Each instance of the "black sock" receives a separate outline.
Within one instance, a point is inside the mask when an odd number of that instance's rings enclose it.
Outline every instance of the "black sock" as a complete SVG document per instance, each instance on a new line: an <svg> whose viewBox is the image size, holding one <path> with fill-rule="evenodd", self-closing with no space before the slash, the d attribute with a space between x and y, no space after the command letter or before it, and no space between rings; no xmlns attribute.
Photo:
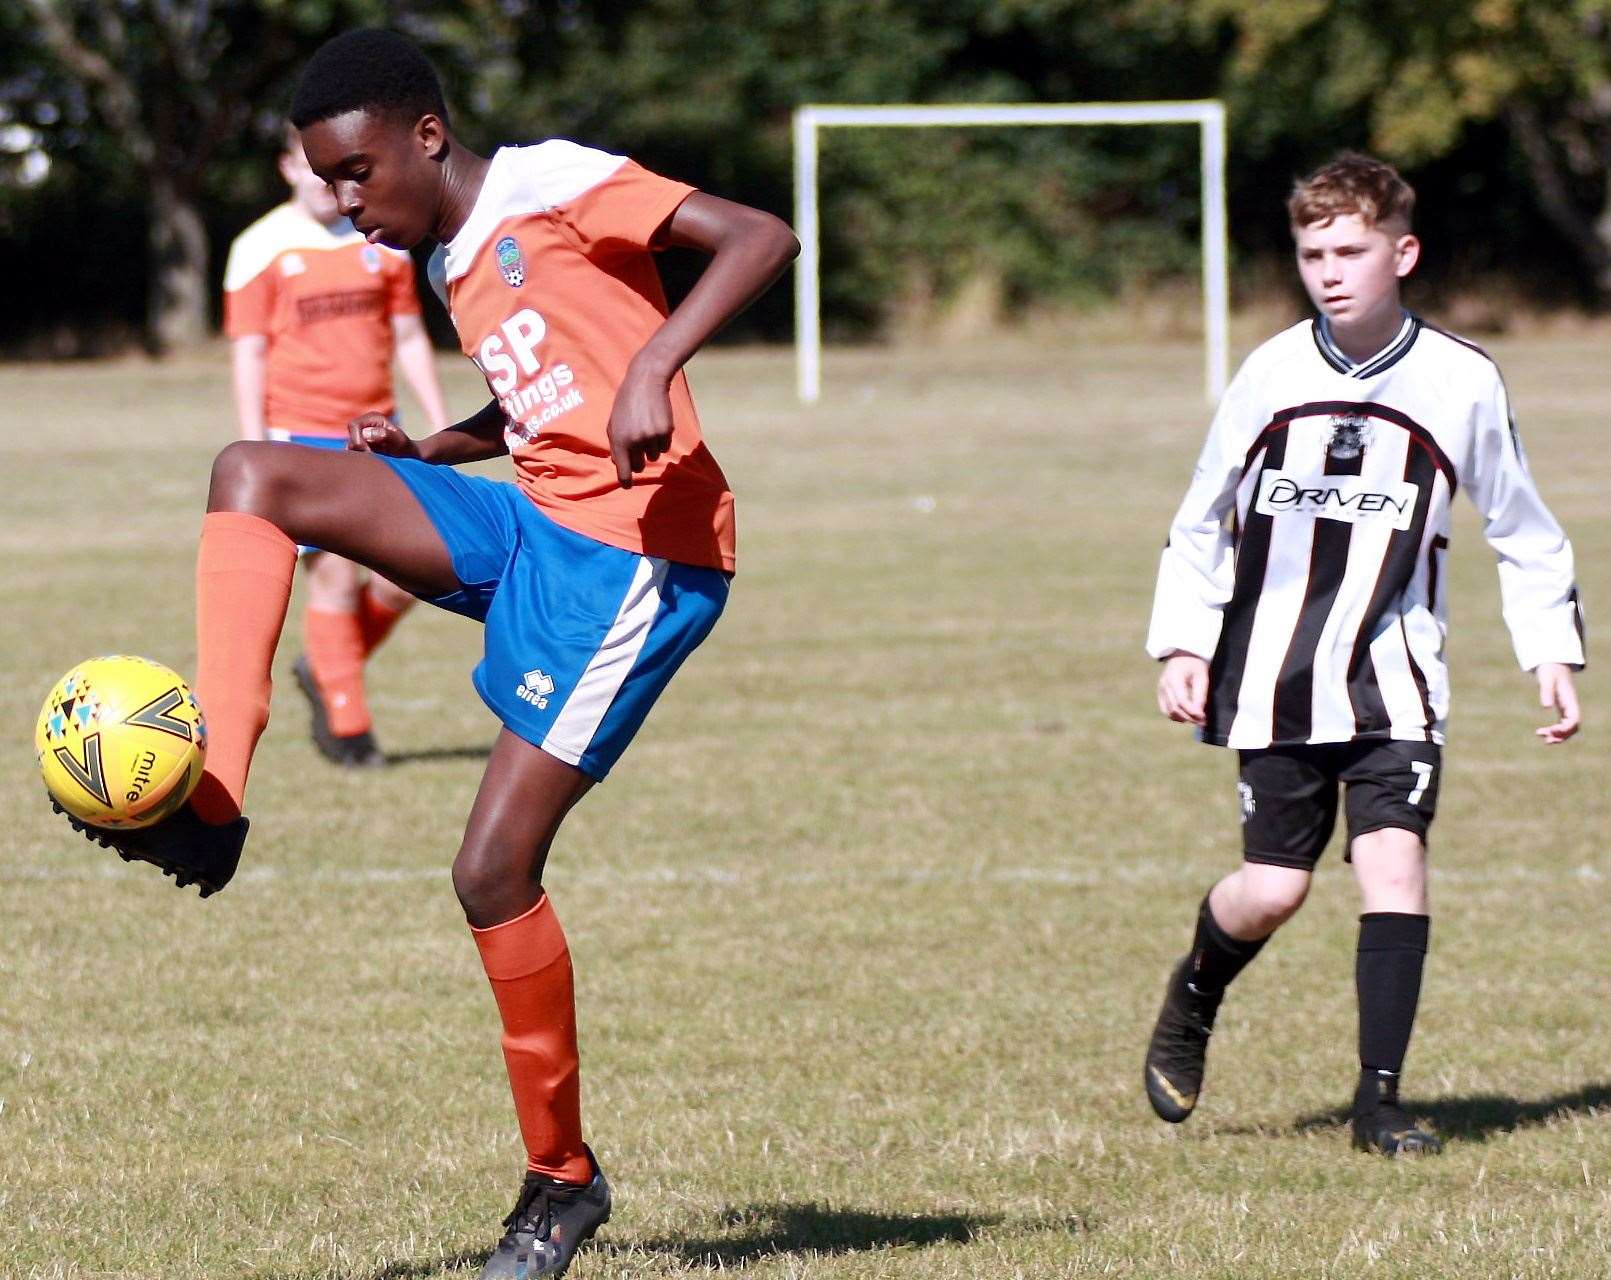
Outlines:
<svg viewBox="0 0 1611 1280"><path fill-rule="evenodd" d="M1188 983L1201 993L1212 994L1220 993L1260 951L1266 939L1246 941L1233 938L1222 929L1213 916L1208 897L1206 895L1200 907L1188 968Z"/></svg>
<svg viewBox="0 0 1611 1280"><path fill-rule="evenodd" d="M1403 1065L1415 1017L1429 935L1428 916L1383 912L1361 915L1356 970L1359 1011L1359 1050L1362 1072L1397 1076Z"/></svg>

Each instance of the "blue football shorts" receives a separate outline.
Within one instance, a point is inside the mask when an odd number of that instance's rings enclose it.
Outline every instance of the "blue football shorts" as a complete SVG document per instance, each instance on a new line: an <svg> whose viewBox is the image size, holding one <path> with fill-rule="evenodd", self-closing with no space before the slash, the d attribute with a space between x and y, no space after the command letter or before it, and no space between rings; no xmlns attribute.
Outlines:
<svg viewBox="0 0 1611 1280"><path fill-rule="evenodd" d="M601 781L625 749L681 663L707 637L726 603L730 577L720 570L650 557L602 543L551 521L514 483L463 474L451 467L377 455L393 467L421 505L448 549L461 588L428 602L484 623L484 653L471 678L483 701L513 734Z"/></svg>
<svg viewBox="0 0 1611 1280"><path fill-rule="evenodd" d="M346 451L347 443L346 436L335 436L304 434L277 428L267 428L266 438L271 441L294 444L315 448ZM319 548L308 545L298 544L298 557L320 552Z"/></svg>

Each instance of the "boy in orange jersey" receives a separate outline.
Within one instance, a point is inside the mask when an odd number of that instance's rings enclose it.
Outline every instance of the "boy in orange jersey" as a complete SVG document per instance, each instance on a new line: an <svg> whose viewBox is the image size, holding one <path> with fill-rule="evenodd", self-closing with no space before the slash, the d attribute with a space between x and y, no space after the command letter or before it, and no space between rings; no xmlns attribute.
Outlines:
<svg viewBox="0 0 1611 1280"><path fill-rule="evenodd" d="M473 675L477 690L502 721L452 873L494 995L529 1171L482 1278L557 1275L610 1213L610 1191L582 1135L571 965L564 935L543 888L543 866L562 819L618 757L677 667L708 632L724 605L735 558L731 493L702 436L681 368L697 349L773 282L799 250L789 227L770 215L653 175L628 160L559 140L478 157L451 135L436 75L415 45L391 32L361 30L330 41L307 64L290 108L311 164L368 242L408 248L429 237L441 243L433 267L466 351L483 371L495 398L471 418L416 442L379 413L354 422L348 453L237 441L217 458L198 560L198 696L209 722L208 768L188 805L147 831L93 834L212 893L233 875L247 829L240 808L252 753L266 720L271 661L285 613L297 541L324 546L485 625L485 656ZM702 250L711 260L686 298L669 312L651 254L671 244ZM450 465L510 453L517 484L461 475Z"/></svg>
<svg viewBox="0 0 1611 1280"><path fill-rule="evenodd" d="M291 192L290 199L250 225L231 245L225 276L225 329L232 342L234 395L241 439L286 441L313 447L345 449L349 421L370 411L390 416L395 412L390 366L393 352L434 430L445 426L446 416L430 343L420 313L412 261L406 253L368 243L340 213L330 187L309 169L297 131L288 128L277 165ZM308 599L303 621L304 655L295 666L296 677L312 708L314 742L327 758L338 764L363 767L385 763L374 739L364 684L364 665L414 599L378 575L365 582L356 563L307 548Z"/></svg>

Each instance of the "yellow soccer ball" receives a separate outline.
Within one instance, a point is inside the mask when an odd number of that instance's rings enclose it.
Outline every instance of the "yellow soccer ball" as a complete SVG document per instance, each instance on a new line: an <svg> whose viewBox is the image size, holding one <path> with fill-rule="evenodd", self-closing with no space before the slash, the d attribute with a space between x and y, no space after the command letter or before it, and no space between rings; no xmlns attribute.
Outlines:
<svg viewBox="0 0 1611 1280"><path fill-rule="evenodd" d="M35 747L43 779L52 797L73 816L94 827L126 830L154 825L184 804L200 778L206 751L206 729L202 712L190 688L178 674L159 663L130 655L90 659L74 667L55 684L46 699L36 727Z"/></svg>

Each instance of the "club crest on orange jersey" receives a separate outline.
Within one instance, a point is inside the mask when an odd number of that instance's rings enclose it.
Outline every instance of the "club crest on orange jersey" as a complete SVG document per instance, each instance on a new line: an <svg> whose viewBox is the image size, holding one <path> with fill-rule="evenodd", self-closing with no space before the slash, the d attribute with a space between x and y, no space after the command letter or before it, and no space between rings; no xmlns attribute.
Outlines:
<svg viewBox="0 0 1611 1280"><path fill-rule="evenodd" d="M373 245L367 244L362 247L360 256L364 267L371 274L378 273L382 267L382 262L379 250Z"/></svg>
<svg viewBox="0 0 1611 1280"><path fill-rule="evenodd" d="M504 280L510 287L518 288L525 283L525 265L522 252L518 243L513 236L506 236L497 242L494 250L499 270Z"/></svg>

